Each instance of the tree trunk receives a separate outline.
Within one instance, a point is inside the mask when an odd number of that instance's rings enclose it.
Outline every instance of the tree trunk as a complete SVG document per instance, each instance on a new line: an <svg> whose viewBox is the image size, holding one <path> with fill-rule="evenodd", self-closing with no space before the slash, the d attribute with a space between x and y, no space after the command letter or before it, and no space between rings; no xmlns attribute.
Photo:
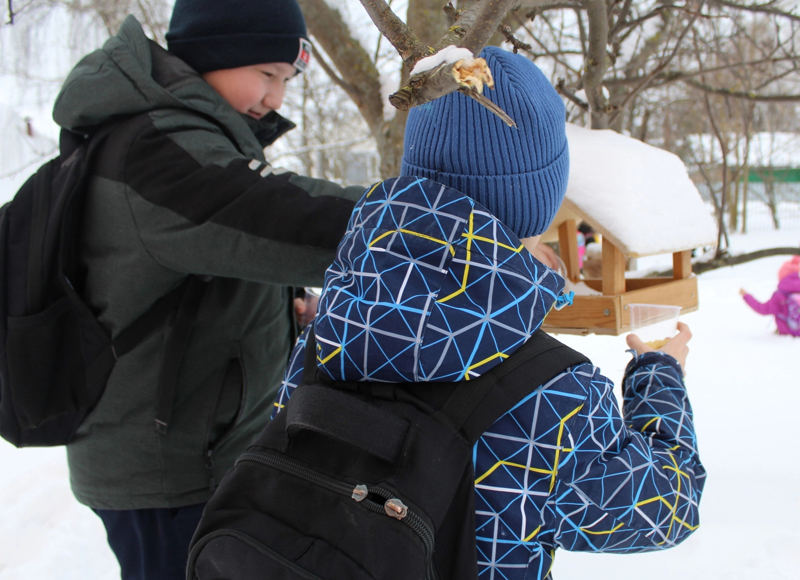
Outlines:
<svg viewBox="0 0 800 580"><path fill-rule="evenodd" d="M739 222L738 218L739 214L739 205L740 191L739 172L735 172L735 178L732 185L733 185L732 197L729 211L731 232L738 232Z"/></svg>
<svg viewBox="0 0 800 580"><path fill-rule="evenodd" d="M609 31L607 9L605 0L585 0L589 23L588 46L585 63L584 85L585 91L591 110L591 129L608 129L609 113L607 109L607 100L603 92L603 80L608 67L607 45Z"/></svg>
<svg viewBox="0 0 800 580"><path fill-rule="evenodd" d="M747 234L748 201L749 181L749 175L750 169L747 160L745 160L745 164L743 169L744 173L742 192L742 233Z"/></svg>
<svg viewBox="0 0 800 580"><path fill-rule="evenodd" d="M768 206L770 210L773 223L774 229L780 229L777 202L775 192L775 182L773 169L771 167L768 173L765 177L764 183Z"/></svg>

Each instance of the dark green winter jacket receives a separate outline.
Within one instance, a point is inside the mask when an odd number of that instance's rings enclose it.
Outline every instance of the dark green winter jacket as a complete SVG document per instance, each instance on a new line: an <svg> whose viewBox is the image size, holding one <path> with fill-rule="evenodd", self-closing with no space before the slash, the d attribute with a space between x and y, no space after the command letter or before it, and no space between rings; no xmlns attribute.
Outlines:
<svg viewBox="0 0 800 580"><path fill-rule="evenodd" d="M171 507L207 501L217 483L266 422L288 358L293 334L290 286L319 286L362 187L345 188L274 169L266 163L262 148L292 124L274 114L259 122L238 113L187 65L147 39L135 18L128 17L117 36L75 66L56 100L54 118L61 127L87 134L110 122L119 122L95 163L84 215L81 252L87 275L83 295L114 337L190 274L211 275L179 374L177 392L167 434L157 433L154 424L158 382L166 324L117 361L102 398L81 427L68 452L72 488L79 501L95 508L124 509Z"/></svg>

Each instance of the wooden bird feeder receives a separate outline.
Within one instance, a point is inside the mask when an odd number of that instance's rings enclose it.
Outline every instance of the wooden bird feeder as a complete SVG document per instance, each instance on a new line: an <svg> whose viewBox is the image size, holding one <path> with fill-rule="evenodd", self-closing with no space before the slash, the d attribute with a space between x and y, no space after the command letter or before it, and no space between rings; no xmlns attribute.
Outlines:
<svg viewBox="0 0 800 580"><path fill-rule="evenodd" d="M568 280L576 293L573 304L559 311L553 310L545 318L543 329L555 333L619 335L630 330L629 303L642 303L680 306L684 314L699 308L697 278L692 274L691 249L716 244L716 226L680 159L673 154L611 131L593 131L567 124L570 154L570 178L565 200L549 230L543 235L543 241L558 241ZM578 257L577 224L585 220L602 238L602 278L586 279L580 274ZM666 253L672 254L673 277L625 278L626 259Z"/></svg>

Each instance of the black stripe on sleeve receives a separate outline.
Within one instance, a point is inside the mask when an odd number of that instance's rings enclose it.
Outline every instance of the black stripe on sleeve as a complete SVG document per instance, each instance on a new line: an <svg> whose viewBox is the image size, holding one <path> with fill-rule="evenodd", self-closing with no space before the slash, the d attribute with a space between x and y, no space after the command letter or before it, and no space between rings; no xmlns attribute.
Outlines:
<svg viewBox="0 0 800 580"><path fill-rule="evenodd" d="M261 177L259 172L250 168L251 159L243 158L235 159L226 167L214 165L203 166L171 139L151 125L133 140L127 156L125 175L125 182L150 203L170 210L199 225L208 222L230 227L252 235L276 241L327 249L335 249L345 231L355 202L331 196L311 196L303 189L289 182L291 173ZM219 136L209 134L210 139L219 140Z"/></svg>

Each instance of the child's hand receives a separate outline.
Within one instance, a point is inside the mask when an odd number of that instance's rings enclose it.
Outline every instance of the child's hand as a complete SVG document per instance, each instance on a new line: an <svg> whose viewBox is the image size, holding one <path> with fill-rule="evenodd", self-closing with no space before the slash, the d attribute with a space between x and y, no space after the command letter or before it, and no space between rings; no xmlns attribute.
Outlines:
<svg viewBox="0 0 800 580"><path fill-rule="evenodd" d="M741 288L740 287L739 292L740 296L744 297L744 296L748 294L748 292Z"/></svg>
<svg viewBox="0 0 800 580"><path fill-rule="evenodd" d="M682 322L678 322L677 327L679 332L658 350L670 355L678 361L685 373L686 360L689 350L687 344L692 339L692 334L688 326ZM626 341L629 347L635 350L640 354L657 350L647 346L636 334L630 334L626 337Z"/></svg>

